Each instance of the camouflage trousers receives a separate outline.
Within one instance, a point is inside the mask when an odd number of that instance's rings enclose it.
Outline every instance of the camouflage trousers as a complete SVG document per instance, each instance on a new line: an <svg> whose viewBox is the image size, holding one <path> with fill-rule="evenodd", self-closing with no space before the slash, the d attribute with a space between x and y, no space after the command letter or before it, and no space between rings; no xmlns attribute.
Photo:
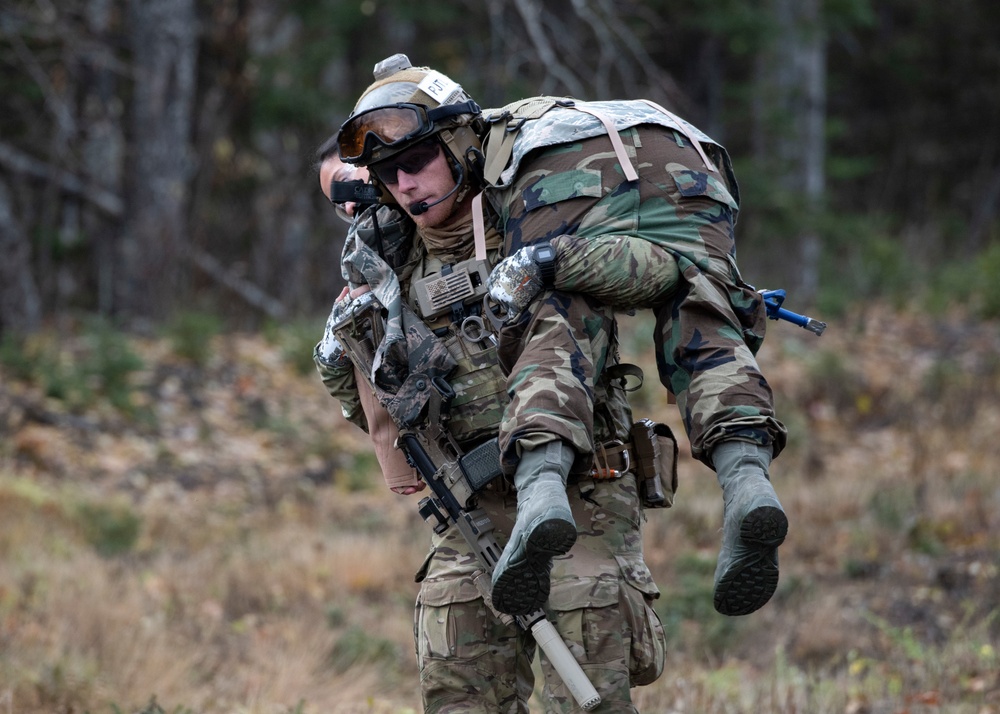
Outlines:
<svg viewBox="0 0 1000 714"><path fill-rule="evenodd" d="M761 297L740 278L735 259L734 221L738 208L733 181L722 173L709 171L686 139L663 127L641 126L620 133L638 169L639 181L626 183L608 139L604 136L542 150L523 162L515 182L500 195L506 255L536 241L551 241L557 254L555 287L561 291L579 291L616 308L652 307L656 316L655 343L659 380L675 396L695 457L710 465L711 450L718 441L735 438L772 446L775 456L784 446L787 430L775 417L772 392L755 358L765 333L766 315ZM540 334L523 334L520 353L511 365L511 380L528 388L551 345ZM575 397L565 397L563 413L545 415L551 421L561 417L571 424L587 419L571 410L587 400L583 391ZM525 430L533 415L514 415L508 428ZM554 311L543 298L531 308L535 319ZM564 391L580 388L574 383L560 385Z"/></svg>
<svg viewBox="0 0 1000 714"><path fill-rule="evenodd" d="M584 474L591 470L596 445L616 439L627 440L633 418L621 383L611 377L609 371L618 361L616 326L613 309L581 294L546 291L515 322L506 324L500 333L497 354L502 369L507 375L506 389L509 400L504 410L499 432L502 468L508 475L513 474L522 451L535 448L556 438L575 448L578 456L571 473Z"/></svg>
<svg viewBox="0 0 1000 714"><path fill-rule="evenodd" d="M632 474L615 481L570 483L568 493L580 536L568 554L554 559L547 616L572 651L603 700L595 712L634 712L629 687L652 683L663 672L666 636L651 603L660 594L642 557L641 511ZM431 551L418 577L422 581L415 612L414 633L425 713L456 713L526 713L534 687L532 663L537 648L531 635L501 622L487 609L472 580L478 569L474 554L454 527L441 536L435 534ZM516 515L516 495L485 491L479 502L494 522L500 544L506 543ZM547 712L582 712L543 654L540 663L544 681L541 697Z"/></svg>

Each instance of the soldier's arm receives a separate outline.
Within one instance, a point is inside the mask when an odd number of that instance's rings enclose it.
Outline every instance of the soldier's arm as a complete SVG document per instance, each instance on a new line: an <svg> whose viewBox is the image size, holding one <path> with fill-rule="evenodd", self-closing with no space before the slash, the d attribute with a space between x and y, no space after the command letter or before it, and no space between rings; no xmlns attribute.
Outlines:
<svg viewBox="0 0 1000 714"><path fill-rule="evenodd" d="M540 291L547 289L586 294L602 303L622 309L632 309L650 307L662 302L676 287L679 277L679 269L675 258L665 249L649 241L630 235L581 236L562 234L545 243L536 243L522 248L496 266L489 277L488 286L493 299L506 306L509 312L516 315L529 304Z"/></svg>

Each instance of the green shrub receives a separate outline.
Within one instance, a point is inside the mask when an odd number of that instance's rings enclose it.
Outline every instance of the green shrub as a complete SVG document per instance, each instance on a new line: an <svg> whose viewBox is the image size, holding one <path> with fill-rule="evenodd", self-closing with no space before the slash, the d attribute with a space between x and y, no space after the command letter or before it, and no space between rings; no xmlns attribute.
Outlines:
<svg viewBox="0 0 1000 714"><path fill-rule="evenodd" d="M144 362L132 349L126 335L116 329L107 321L98 319L90 322L86 336L88 347L82 359L74 367L78 374L86 382L96 383L100 391L115 407L127 411L131 410L131 396L132 390L131 375L144 368Z"/></svg>
<svg viewBox="0 0 1000 714"><path fill-rule="evenodd" d="M909 524L917 508L916 498L913 485L908 484L887 485L876 490L868 504L877 525L892 532L902 532Z"/></svg>
<svg viewBox="0 0 1000 714"><path fill-rule="evenodd" d="M280 346L284 361L295 369L297 373L308 376L314 374L316 368L312 358L315 346L323 336L323 323L319 321L306 319L284 324L269 323L264 329L264 334L270 343Z"/></svg>
<svg viewBox="0 0 1000 714"><path fill-rule="evenodd" d="M821 350L811 357L808 363L809 383L815 392L822 395L840 411L851 412L858 411L860 406L865 403L865 380L853 366L849 356L833 350Z"/></svg>
<svg viewBox="0 0 1000 714"><path fill-rule="evenodd" d="M329 655L329 662L335 671L342 673L358 665L368 664L389 663L394 662L398 656L397 647L392 641L382 638L373 636L364 629L356 626L347 630L335 643Z"/></svg>
<svg viewBox="0 0 1000 714"><path fill-rule="evenodd" d="M223 330L222 320L216 315L202 312L188 311L176 314L165 328L165 334L171 342L173 351L177 356L190 361L198 366L204 366L211 355L211 339Z"/></svg>
<svg viewBox="0 0 1000 714"><path fill-rule="evenodd" d="M1000 243L989 246L975 261L975 275L974 282L978 290L978 314L985 319L992 319L1000 317L1000 265Z"/></svg>
<svg viewBox="0 0 1000 714"><path fill-rule="evenodd" d="M8 335L0 343L0 361L13 377L36 385L49 397L63 402L71 409L81 409L91 405L98 396L104 397L116 408L131 412L132 375L145 367L144 362L133 349L127 336L104 319L94 318L85 322L83 330L76 340L64 341L58 336L40 334L27 339Z"/></svg>
<svg viewBox="0 0 1000 714"><path fill-rule="evenodd" d="M36 354L28 340L24 337L10 332L5 332L0 339L0 364L8 373L12 379L24 381L33 381L36 373Z"/></svg>
<svg viewBox="0 0 1000 714"><path fill-rule="evenodd" d="M373 452L360 452L351 456L351 463L346 469L338 471L335 480L350 492L369 491L378 483L382 483L381 470L376 457Z"/></svg>
<svg viewBox="0 0 1000 714"><path fill-rule="evenodd" d="M136 545L141 529L141 519L126 504L111 504L84 502L76 508L76 519L83 531L84 537L101 555L109 557L127 553Z"/></svg>
<svg viewBox="0 0 1000 714"><path fill-rule="evenodd" d="M739 622L735 619L718 614L714 608L714 578L715 562L694 554L682 554L676 561L676 578L668 596L656 601L655 608L664 626L670 646L682 649L688 648L721 656L733 643L739 632ZM696 624L699 632L696 643L678 641L684 631L681 626L684 621Z"/></svg>

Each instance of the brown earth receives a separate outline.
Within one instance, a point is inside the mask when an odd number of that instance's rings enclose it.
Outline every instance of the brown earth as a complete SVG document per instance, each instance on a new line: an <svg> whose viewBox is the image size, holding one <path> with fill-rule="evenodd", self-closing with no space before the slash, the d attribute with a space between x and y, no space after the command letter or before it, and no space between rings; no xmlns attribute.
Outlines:
<svg viewBox="0 0 1000 714"><path fill-rule="evenodd" d="M301 367L308 344L292 334L215 336L204 365L180 357L168 339L130 339L123 348L142 360L122 391L109 394L107 377L73 369L93 358L94 342L82 331L36 337L32 363L0 365L0 711L399 712L419 710L410 629L414 573L426 550L426 526L416 514L416 499L393 496L382 487L364 434L344 421L314 374ZM682 453L680 493L673 510L648 513L645 552L663 593L657 607L670 632L672 651L665 676L635 694L643 712L1000 712L1000 400L1000 328L959 314L932 318L873 308L835 320L820 339L785 323L772 324L761 358L791 435L787 451L774 463L773 478L791 520L778 593L765 608L746 618L724 618L711 609L711 580L722 504L711 472ZM647 370L647 383L634 398L636 415L666 421L680 437L679 418L655 380L647 324L638 318L623 325L623 351Z"/></svg>

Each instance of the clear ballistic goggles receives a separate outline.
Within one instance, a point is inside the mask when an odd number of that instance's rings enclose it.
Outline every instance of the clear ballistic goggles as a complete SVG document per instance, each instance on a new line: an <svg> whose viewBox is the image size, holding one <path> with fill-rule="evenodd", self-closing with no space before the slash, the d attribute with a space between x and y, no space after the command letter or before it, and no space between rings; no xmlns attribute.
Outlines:
<svg viewBox="0 0 1000 714"><path fill-rule="evenodd" d="M338 136L338 149L341 160L351 163L366 163L376 143L386 148L404 144L432 132L436 121L461 114L477 114L482 111L474 101L470 100L462 103L445 105L431 109L419 104L401 103L369 109L349 118L341 127Z"/></svg>

